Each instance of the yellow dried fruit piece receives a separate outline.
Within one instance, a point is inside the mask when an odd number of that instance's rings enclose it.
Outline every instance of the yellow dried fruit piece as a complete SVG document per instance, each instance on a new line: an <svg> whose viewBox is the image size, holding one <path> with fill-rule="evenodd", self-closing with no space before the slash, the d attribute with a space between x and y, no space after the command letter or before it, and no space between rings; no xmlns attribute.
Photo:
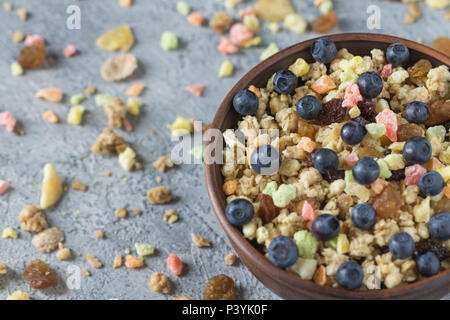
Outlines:
<svg viewBox="0 0 450 320"><path fill-rule="evenodd" d="M175 136L180 136L192 133L193 131L193 126L191 120L183 117L177 117L173 124L170 127L172 131L172 135Z"/></svg>
<svg viewBox="0 0 450 320"><path fill-rule="evenodd" d="M13 239L17 239L17 234L12 228L8 227L9 228L5 228L2 233L2 238L5 239L11 238Z"/></svg>
<svg viewBox="0 0 450 320"><path fill-rule="evenodd" d="M135 40L131 28L126 24L114 29L109 31L100 36L96 41L97 46L105 50L109 51L113 51L120 50L126 52L130 50L133 45Z"/></svg>
<svg viewBox="0 0 450 320"><path fill-rule="evenodd" d="M54 166L50 164L46 164L44 167L44 171L42 185L41 189L40 206L42 209L46 209L50 207L56 203L60 198L63 192L62 181L60 177L57 173Z"/></svg>
<svg viewBox="0 0 450 320"><path fill-rule="evenodd" d="M8 300L30 300L30 298L29 294L21 291L15 291L15 292L8 296L7 299Z"/></svg>
<svg viewBox="0 0 450 320"><path fill-rule="evenodd" d="M440 168L436 170L437 172L441 174L445 182L449 181L450 179L450 166L446 166L441 168Z"/></svg>
<svg viewBox="0 0 450 320"><path fill-rule="evenodd" d="M290 0L260 0L255 3L254 7L258 16L262 19L266 21L273 22L278 22L283 20L289 14L294 12L294 9L292 5Z"/></svg>
<svg viewBox="0 0 450 320"><path fill-rule="evenodd" d="M232 63L230 61L226 60L221 65L219 69L218 76L219 78L223 78L231 76L232 72L233 74L234 67Z"/></svg>
<svg viewBox="0 0 450 320"><path fill-rule="evenodd" d="M340 254L344 254L349 252L350 244L346 234L339 234L337 238L337 244L336 248L338 253Z"/></svg>
<svg viewBox="0 0 450 320"><path fill-rule="evenodd" d="M255 37L248 40L245 40L238 45L244 48L248 48L259 45L261 42L261 38L259 37Z"/></svg>
<svg viewBox="0 0 450 320"><path fill-rule="evenodd" d="M303 59L302 58L298 58L292 65L290 65L288 69L292 72L298 77L300 77L308 73L310 68L309 64Z"/></svg>
<svg viewBox="0 0 450 320"><path fill-rule="evenodd" d="M124 152L120 153L118 159L119 162L122 168L127 171L130 171L135 163L136 153L129 147L127 147Z"/></svg>
<svg viewBox="0 0 450 320"><path fill-rule="evenodd" d="M71 108L68 114L67 121L70 124L75 125L79 125L81 124L83 115L85 111L85 109L83 106L79 105L78 105Z"/></svg>

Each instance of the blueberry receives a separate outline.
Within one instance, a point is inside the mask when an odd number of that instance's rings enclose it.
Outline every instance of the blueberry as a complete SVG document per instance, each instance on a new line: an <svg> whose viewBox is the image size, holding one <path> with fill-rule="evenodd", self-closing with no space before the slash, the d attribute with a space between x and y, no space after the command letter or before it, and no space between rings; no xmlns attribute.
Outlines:
<svg viewBox="0 0 450 320"><path fill-rule="evenodd" d="M415 244L413 239L409 233L405 232L401 232L394 234L391 238L389 242L389 249L393 257L400 259L404 259L410 257L414 252L415 248Z"/></svg>
<svg viewBox="0 0 450 320"><path fill-rule="evenodd" d="M421 275L428 277L438 274L440 271L440 262L436 255L433 252L429 251L419 256L416 260L417 269Z"/></svg>
<svg viewBox="0 0 450 320"><path fill-rule="evenodd" d="M338 284L342 287L349 290L353 290L359 288L361 285L364 277L364 273L360 265L353 261L347 261L339 266L338 270L337 270L335 278Z"/></svg>
<svg viewBox="0 0 450 320"><path fill-rule="evenodd" d="M380 169L378 163L373 159L369 157L363 157L356 162L352 169L352 173L355 181L362 185L369 185L375 181L379 177L380 173Z"/></svg>
<svg viewBox="0 0 450 320"><path fill-rule="evenodd" d="M438 172L434 171L430 171L425 173L420 177L419 184L420 190L426 194L433 196L437 195L442 192L445 186L445 182L442 176Z"/></svg>
<svg viewBox="0 0 450 320"><path fill-rule="evenodd" d="M410 164L423 164L429 161L432 155L432 149L431 145L429 141L423 137L419 136L412 136L405 144L403 150L403 156L406 161Z"/></svg>
<svg viewBox="0 0 450 320"><path fill-rule="evenodd" d="M313 221L311 229L313 234L318 240L325 241L331 240L339 234L340 230L340 226L339 221L335 216L328 214L320 214Z"/></svg>
<svg viewBox="0 0 450 320"><path fill-rule="evenodd" d="M429 231L432 237L438 240L445 241L450 239L450 213L446 212L442 213L440 213L432 217L428 224Z"/></svg>
<svg viewBox="0 0 450 320"><path fill-rule="evenodd" d="M353 225L357 227L358 228L366 230L369 229L375 224L376 220L376 212L375 210L371 205L363 203L359 203L361 204L358 204L352 209L351 214L351 218Z"/></svg>
<svg viewBox="0 0 450 320"><path fill-rule="evenodd" d="M354 121L352 121L347 123L342 127L341 132L341 137L344 142L345 143L349 145L355 145L361 142L364 138L367 133L365 126L364 126L358 122Z"/></svg>
<svg viewBox="0 0 450 320"><path fill-rule="evenodd" d="M414 101L410 103L409 103L406 108L406 119L411 123L423 124L427 121L430 115L430 110L429 106L425 103L420 101Z"/></svg>
<svg viewBox="0 0 450 320"><path fill-rule="evenodd" d="M278 236L271 241L268 249L269 257L270 261L278 267L282 268L286 268L292 265L297 261L298 257L298 248L295 242L291 238L284 236Z"/></svg>
<svg viewBox="0 0 450 320"><path fill-rule="evenodd" d="M278 170L280 166L282 160L281 155L277 149L270 145L261 145L256 148L251 155L250 160L250 164L252 168L256 173L264 175L270 175L275 174Z"/></svg>
<svg viewBox="0 0 450 320"><path fill-rule="evenodd" d="M326 64L331 62L331 61L335 59L337 53L337 49L335 43L331 40L327 38L322 38L313 42L313 43L311 47L311 53L314 59L318 62Z"/></svg>
<svg viewBox="0 0 450 320"><path fill-rule="evenodd" d="M328 175L338 170L339 160L337 154L332 150L327 148L323 148L316 151L313 156L313 165L321 174Z"/></svg>
<svg viewBox="0 0 450 320"><path fill-rule="evenodd" d="M404 45L400 43L394 43L389 46L386 51L386 58L389 63L394 67L401 66L407 63L409 59L410 54L409 53L409 49Z"/></svg>
<svg viewBox="0 0 450 320"><path fill-rule="evenodd" d="M258 108L259 104L258 98L255 93L247 89L243 90L241 90L234 96L233 101L233 106L235 110L235 111L244 116L248 115L252 115L255 114Z"/></svg>
<svg viewBox="0 0 450 320"><path fill-rule="evenodd" d="M227 218L230 223L236 226L242 226L250 222L254 216L254 208L251 202L243 198L239 198L232 201L226 206L225 213Z"/></svg>
<svg viewBox="0 0 450 320"><path fill-rule="evenodd" d="M294 91L297 86L298 77L292 72L288 70L282 70L277 72L273 80L273 83L274 89L277 93L282 94L290 94Z"/></svg>
<svg viewBox="0 0 450 320"><path fill-rule="evenodd" d="M296 107L297 112L300 117L306 120L312 120L317 118L321 112L322 110L322 104L319 99L314 96L310 95L307 95L302 98L297 102Z"/></svg>
<svg viewBox="0 0 450 320"><path fill-rule="evenodd" d="M361 95L365 98L370 99L376 98L382 91L383 87L383 81L381 77L378 73L374 72L365 72L361 74L358 80L358 84Z"/></svg>

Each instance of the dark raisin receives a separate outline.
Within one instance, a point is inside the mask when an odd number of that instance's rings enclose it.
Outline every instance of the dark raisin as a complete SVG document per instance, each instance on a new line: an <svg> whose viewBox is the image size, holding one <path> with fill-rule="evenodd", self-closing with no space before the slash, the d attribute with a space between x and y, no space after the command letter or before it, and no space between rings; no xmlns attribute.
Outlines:
<svg viewBox="0 0 450 320"><path fill-rule="evenodd" d="M274 204L271 196L264 194L260 193L258 197L260 205L257 214L258 218L259 216L264 224L270 223L275 218L279 215L280 210Z"/></svg>
<svg viewBox="0 0 450 320"><path fill-rule="evenodd" d="M314 166L313 159L314 152L310 153L307 154L307 159L308 165L309 167L313 167Z"/></svg>
<svg viewBox="0 0 450 320"><path fill-rule="evenodd" d="M386 179L388 181L400 181L406 178L405 177L404 169L399 169L401 170L392 170L392 175L391 177Z"/></svg>
<svg viewBox="0 0 450 320"><path fill-rule="evenodd" d="M375 122L376 120L376 116L375 105L373 101L369 99L364 98L363 100L358 102L358 109L359 107L361 113L361 117L370 122Z"/></svg>
<svg viewBox="0 0 450 320"><path fill-rule="evenodd" d="M322 125L329 125L333 123L339 123L344 121L347 113L347 108L342 107L343 99L333 99L323 104L322 111L316 121L317 124Z"/></svg>
<svg viewBox="0 0 450 320"><path fill-rule="evenodd" d="M370 123L370 122L366 120L366 119L361 116L354 118L353 120L359 123L364 126L365 126Z"/></svg>
<svg viewBox="0 0 450 320"><path fill-rule="evenodd" d="M416 249L419 255L424 253L428 251L432 251L437 256L440 261L442 261L450 257L450 253L446 246L441 243L438 241L431 239L425 239L427 240L423 240L416 243Z"/></svg>
<svg viewBox="0 0 450 320"><path fill-rule="evenodd" d="M323 179L331 183L332 182L339 179L344 179L345 175L345 170L337 170L337 171L327 174L322 175Z"/></svg>

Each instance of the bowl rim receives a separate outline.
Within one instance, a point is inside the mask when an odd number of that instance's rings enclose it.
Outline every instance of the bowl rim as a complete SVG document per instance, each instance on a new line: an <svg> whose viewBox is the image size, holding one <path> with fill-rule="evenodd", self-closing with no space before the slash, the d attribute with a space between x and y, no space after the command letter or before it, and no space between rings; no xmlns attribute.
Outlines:
<svg viewBox="0 0 450 320"><path fill-rule="evenodd" d="M368 290L360 291L350 291L345 289L320 286L309 280L303 280L298 276L275 266L262 255L242 234L239 230L229 223L225 216L225 209L221 199L222 189L218 190L213 187L216 176L216 164L210 164L204 163L204 172L207 190L212 207L219 221L232 244L238 247L246 256L248 263L257 266L263 273L268 274L278 282L287 286L302 290L308 290L325 298L330 297L361 299L379 299L394 298L399 296L404 297L421 290L431 293L435 285L441 284L446 282L450 284L450 268L434 276L409 284L389 289ZM227 94L216 112L210 128L220 129L225 119L226 112L230 106L233 98L237 91L247 87L250 82L257 78L259 74L272 65L279 62L285 58L310 47L313 41L326 37L336 42L363 41L378 42L387 44L398 42L405 44L408 48L433 58L445 65L450 66L450 57L434 49L407 39L388 35L373 33L340 33L313 38L300 42L280 51L267 59L257 64L238 81ZM207 145L211 142L207 141Z"/></svg>

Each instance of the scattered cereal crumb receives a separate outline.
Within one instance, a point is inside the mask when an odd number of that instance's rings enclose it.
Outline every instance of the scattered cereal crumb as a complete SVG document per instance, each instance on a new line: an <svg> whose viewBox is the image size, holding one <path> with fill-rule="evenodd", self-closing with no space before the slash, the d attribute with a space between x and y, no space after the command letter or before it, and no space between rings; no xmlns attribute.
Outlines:
<svg viewBox="0 0 450 320"><path fill-rule="evenodd" d="M115 215L116 217L123 218L127 217L127 213L128 214L126 209L124 208L120 208L115 211Z"/></svg>
<svg viewBox="0 0 450 320"><path fill-rule="evenodd" d="M210 247L211 245L211 243L209 241L202 237L196 234L192 233L191 234L191 239L193 243L196 247Z"/></svg>
<svg viewBox="0 0 450 320"><path fill-rule="evenodd" d="M10 11L8 12L12 11L12 7L11 3L4 1L2 4L2 6L5 11Z"/></svg>
<svg viewBox="0 0 450 320"><path fill-rule="evenodd" d="M210 25L213 30L218 34L222 34L227 31L230 26L233 19L232 16L227 13L223 12L215 12L214 14L214 18L211 20Z"/></svg>
<svg viewBox="0 0 450 320"><path fill-rule="evenodd" d="M9 186L7 182L3 180L0 180L0 195L4 194L7 190L8 190Z"/></svg>
<svg viewBox="0 0 450 320"><path fill-rule="evenodd" d="M112 129L106 128L99 137L97 141L92 147L91 150L93 153L108 154L112 154L114 153L119 154L123 152L128 146L124 138L117 135Z"/></svg>
<svg viewBox="0 0 450 320"><path fill-rule="evenodd" d="M153 273L150 280L148 284L150 289L155 292L162 292L166 294L170 293L171 287L170 282L168 278L163 274L158 272L154 272L156 273Z"/></svg>
<svg viewBox="0 0 450 320"><path fill-rule="evenodd" d="M155 182L159 183L158 184L162 182L162 178L160 176L156 176L158 177L155 177Z"/></svg>
<svg viewBox="0 0 450 320"><path fill-rule="evenodd" d="M127 96L131 96L135 97L140 96L145 88L144 84L142 83L136 83L127 89L125 93Z"/></svg>
<svg viewBox="0 0 450 320"><path fill-rule="evenodd" d="M11 227L8 227L4 229L2 233L2 238L5 239L11 238L13 239L17 239L18 235L17 234Z"/></svg>
<svg viewBox="0 0 450 320"><path fill-rule="evenodd" d="M24 41L25 37L24 33L22 31L18 30L16 31L15 31L12 37L12 41L15 43L18 43Z"/></svg>
<svg viewBox="0 0 450 320"><path fill-rule="evenodd" d="M450 9L446 11L445 14L445 18L448 22L450 19Z"/></svg>
<svg viewBox="0 0 450 320"><path fill-rule="evenodd" d="M41 187L40 207L43 209L46 209L57 203L61 196L63 192L62 180L56 171L53 165L49 164L45 164L43 171L43 179Z"/></svg>
<svg viewBox="0 0 450 320"><path fill-rule="evenodd" d="M143 243L135 243L135 248L138 255L142 257L154 254L155 250L153 246L149 244Z"/></svg>
<svg viewBox="0 0 450 320"><path fill-rule="evenodd" d="M83 276L87 277L91 276L90 272L85 268L83 266L80 271Z"/></svg>
<svg viewBox="0 0 450 320"><path fill-rule="evenodd" d="M134 55L128 53L126 54L120 54L114 55L105 60L101 68L101 75L104 80L112 82L122 80L127 78L132 75L137 68L138 64L137 60Z"/></svg>
<svg viewBox="0 0 450 320"><path fill-rule="evenodd" d="M15 291L15 292L8 296L7 299L8 300L30 300L30 298L29 294L21 291Z"/></svg>
<svg viewBox="0 0 450 320"><path fill-rule="evenodd" d="M75 46L73 44L69 44L63 51L63 55L67 58L71 57L76 54L77 50Z"/></svg>
<svg viewBox="0 0 450 320"><path fill-rule="evenodd" d="M39 90L35 93L35 97L48 101L55 102L61 102L63 95L62 91L58 88L45 88Z"/></svg>
<svg viewBox="0 0 450 320"><path fill-rule="evenodd" d="M191 298L186 296L181 296L183 297L175 297L171 300L192 300Z"/></svg>
<svg viewBox="0 0 450 320"><path fill-rule="evenodd" d="M56 227L52 227L41 232L35 235L32 240L32 244L39 252L46 253L52 252L58 248L59 243L63 242L64 238L64 233L60 229Z"/></svg>
<svg viewBox="0 0 450 320"><path fill-rule="evenodd" d="M225 7L229 9L234 9L236 5L242 2L242 0L225 0Z"/></svg>
<svg viewBox="0 0 450 320"><path fill-rule="evenodd" d="M172 209L170 209L166 211L163 216L163 220L167 222L168 224L172 224L178 221L179 219L179 217L176 211Z"/></svg>
<svg viewBox="0 0 450 320"><path fill-rule="evenodd" d="M126 119L127 107L123 100L119 98L115 98L106 103L103 107L103 109L108 118L108 125L119 129L122 128L127 120Z"/></svg>
<svg viewBox="0 0 450 320"><path fill-rule="evenodd" d="M225 256L224 260L226 265L229 265L230 266L235 264L237 257L235 253L229 253L229 254Z"/></svg>
<svg viewBox="0 0 450 320"><path fill-rule="evenodd" d="M173 274L179 276L182 272L183 268L183 264L178 256L174 254L170 254L167 259L166 262L166 264L169 269L172 273Z"/></svg>
<svg viewBox="0 0 450 320"><path fill-rule="evenodd" d="M94 233L95 237L99 239L103 239L104 237L104 232L101 230L95 230Z"/></svg>
<svg viewBox="0 0 450 320"><path fill-rule="evenodd" d="M165 173L167 169L167 168L171 168L175 165L174 164L171 158L167 156L160 156L157 160L153 162L153 166L159 171L162 173Z"/></svg>
<svg viewBox="0 0 450 320"><path fill-rule="evenodd" d="M103 265L96 257L89 253L86 255L86 259L89 264L94 268L98 269L103 267Z"/></svg>
<svg viewBox="0 0 450 320"><path fill-rule="evenodd" d="M51 123L57 123L59 122L59 118L58 117L53 111L49 110L42 115L42 119L43 119Z"/></svg>
<svg viewBox="0 0 450 320"><path fill-rule="evenodd" d="M72 189L75 190L83 192L86 192L88 188L89 187L85 184L77 181L73 181L75 182L72 182Z"/></svg>
<svg viewBox="0 0 450 320"><path fill-rule="evenodd" d="M15 11L18 16L22 21L26 21L28 17L28 11L24 8L20 7L22 8L15 9L17 10Z"/></svg>
<svg viewBox="0 0 450 320"><path fill-rule="evenodd" d="M142 213L142 210L138 209L131 209L131 211L135 214L139 216L142 215L143 211Z"/></svg>
<svg viewBox="0 0 450 320"><path fill-rule="evenodd" d="M125 251L125 254L129 255L131 252L132 251L128 248L126 249L125 249L124 253Z"/></svg>
<svg viewBox="0 0 450 320"><path fill-rule="evenodd" d="M135 165L135 170L142 170L143 168L143 166L141 162L136 162Z"/></svg>
<svg viewBox="0 0 450 320"><path fill-rule="evenodd" d="M7 267L4 263L0 262L0 278L4 276L7 272Z"/></svg>
<svg viewBox="0 0 450 320"><path fill-rule="evenodd" d="M289 13L285 18L283 24L284 27L289 30L297 34L301 34L305 33L307 27L307 23L305 19L298 14L296 13Z"/></svg>
<svg viewBox="0 0 450 320"><path fill-rule="evenodd" d="M132 0L118 0L118 2L121 7L128 8L132 6Z"/></svg>
<svg viewBox="0 0 450 320"><path fill-rule="evenodd" d="M89 95L95 94L96 90L96 88L92 86L89 86L85 88L84 92Z"/></svg>
<svg viewBox="0 0 450 320"><path fill-rule="evenodd" d="M22 223L21 225L21 229L31 232L40 232L48 228L48 224L45 216L40 207L32 205L28 205L22 209L19 215L19 219Z"/></svg>
<svg viewBox="0 0 450 320"><path fill-rule="evenodd" d="M153 204L163 204L168 202L171 201L172 197L172 191L164 186L161 186L153 188L147 192L147 197L150 201Z"/></svg>
<svg viewBox="0 0 450 320"><path fill-rule="evenodd" d="M127 268L131 268L133 269L142 267L144 264L144 259L141 257L137 257L129 255L127 255L125 259L125 264Z"/></svg>
<svg viewBox="0 0 450 320"><path fill-rule="evenodd" d="M110 171L106 171L108 172L105 172L105 176L107 177L111 177L112 173Z"/></svg>
<svg viewBox="0 0 450 320"><path fill-rule="evenodd" d="M75 210L73 213L74 216L77 216L81 214L82 213L78 210Z"/></svg>
<svg viewBox="0 0 450 320"><path fill-rule="evenodd" d="M118 255L115 255L112 267L115 269L121 267L123 263L123 258L121 254L116 254Z"/></svg>
<svg viewBox="0 0 450 320"><path fill-rule="evenodd" d="M218 72L218 76L219 78L223 78L231 76L233 72L234 68L233 64L229 61L227 60L223 62L222 63Z"/></svg>
<svg viewBox="0 0 450 320"><path fill-rule="evenodd" d="M59 249L56 254L56 258L61 261L63 261L71 258L71 253L70 249L66 247L61 243L59 243Z"/></svg>

